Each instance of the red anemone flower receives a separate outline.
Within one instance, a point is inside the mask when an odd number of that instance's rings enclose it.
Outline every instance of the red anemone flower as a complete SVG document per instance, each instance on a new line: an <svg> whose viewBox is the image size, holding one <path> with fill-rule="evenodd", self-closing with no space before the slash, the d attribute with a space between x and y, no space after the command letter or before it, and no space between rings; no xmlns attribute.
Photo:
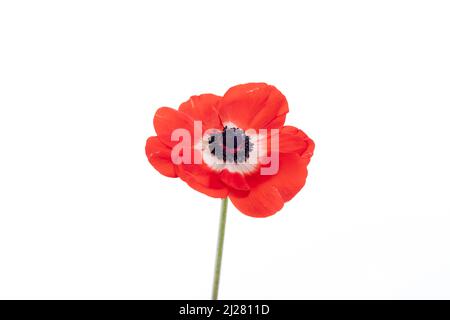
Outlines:
<svg viewBox="0 0 450 320"><path fill-rule="evenodd" d="M314 150L314 142L302 131L292 126L284 126L285 118L288 111L288 104L284 95L273 86L262 83L249 83L231 87L223 97L210 94L195 95L179 106L178 110L166 107L159 108L154 117L154 126L157 136L149 137L146 144L146 154L150 163L162 174L169 177L179 177L195 190L216 198L230 198L235 207L248 216L257 217L267 217L279 211L287 201L291 200L304 186L307 175L307 167ZM180 128L190 134L191 138L184 142L189 148L179 149L180 140L174 139L173 133ZM276 169L268 174L263 173L264 168L268 170L271 166ZM196 134L196 127L200 132ZM188 159L193 161L179 161Z"/></svg>

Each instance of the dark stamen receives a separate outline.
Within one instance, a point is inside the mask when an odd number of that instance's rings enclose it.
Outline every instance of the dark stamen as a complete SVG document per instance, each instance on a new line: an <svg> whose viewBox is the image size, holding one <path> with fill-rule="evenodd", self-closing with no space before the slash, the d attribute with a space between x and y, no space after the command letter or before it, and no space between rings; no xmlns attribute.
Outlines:
<svg viewBox="0 0 450 320"><path fill-rule="evenodd" d="M226 125L222 132L215 133L210 136L208 141L209 145L210 152L218 158L225 162L229 162L240 163L245 162L249 157L250 152L253 150L253 144L243 130L238 128L228 128Z"/></svg>

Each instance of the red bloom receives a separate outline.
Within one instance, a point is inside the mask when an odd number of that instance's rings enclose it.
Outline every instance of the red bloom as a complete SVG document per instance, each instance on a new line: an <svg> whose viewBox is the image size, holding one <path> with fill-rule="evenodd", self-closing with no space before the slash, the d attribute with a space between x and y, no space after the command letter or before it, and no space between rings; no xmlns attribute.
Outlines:
<svg viewBox="0 0 450 320"><path fill-rule="evenodd" d="M254 217L267 217L278 211L302 189L307 176L307 167L314 150L314 142L301 130L291 126L284 126L285 118L288 111L288 105L285 96L273 86L262 83L249 83L230 88L223 97L207 94L192 97L187 101L181 104L178 110L166 107L158 108L154 118L154 125L157 136L149 137L146 146L146 154L150 163L162 174L169 177L179 177L194 189L212 197L221 198L229 197L233 204L244 214ZM183 128L192 138L184 142L189 147L181 150L177 146L180 141L171 139L174 130ZM201 121L200 134L196 134L196 121ZM262 170L275 167L275 171L265 175ZM181 158L191 160L180 162Z"/></svg>

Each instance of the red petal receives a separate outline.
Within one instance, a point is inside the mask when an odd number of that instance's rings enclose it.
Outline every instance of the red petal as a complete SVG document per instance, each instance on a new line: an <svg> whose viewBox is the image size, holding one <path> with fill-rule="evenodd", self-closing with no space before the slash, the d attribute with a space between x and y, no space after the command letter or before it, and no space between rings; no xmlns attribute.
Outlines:
<svg viewBox="0 0 450 320"><path fill-rule="evenodd" d="M274 186L266 185L268 186L255 188L247 193L234 191L230 193L229 197L234 206L243 213L251 217L260 218L271 216L282 208L284 204L284 202L278 190Z"/></svg>
<svg viewBox="0 0 450 320"><path fill-rule="evenodd" d="M185 113L189 115L192 119L202 121L203 127L204 129L208 129L212 128L221 130L223 127L217 112L217 107L221 97L211 94L201 94L203 95L193 96L187 101L181 104L178 110Z"/></svg>
<svg viewBox="0 0 450 320"><path fill-rule="evenodd" d="M219 179L216 173L211 171L204 165L187 165L183 164L177 167L177 172L180 178L184 181L191 187L196 190L209 196L216 198L224 198L228 196L228 190Z"/></svg>
<svg viewBox="0 0 450 320"><path fill-rule="evenodd" d="M145 149L147 157L149 161L153 166L157 170L163 175L169 177L177 177L176 171L174 166L171 160L171 149L165 145L156 137L151 137L147 140Z"/></svg>
<svg viewBox="0 0 450 320"><path fill-rule="evenodd" d="M312 140L308 137L306 137L305 140L307 142L307 146L305 150L301 153L299 153L302 159L302 160L306 165L309 164L310 160L313 155L315 148L315 144L313 140ZM302 134L304 134L303 131Z"/></svg>
<svg viewBox="0 0 450 320"><path fill-rule="evenodd" d="M285 153L289 153L294 152L302 155L311 157L313 153L314 149L314 143L303 131L292 126L286 126L281 128L279 138L279 148L280 152Z"/></svg>
<svg viewBox="0 0 450 320"><path fill-rule="evenodd" d="M270 132L266 144L267 150L269 154L277 150L281 153L296 153L300 155L303 159L307 159L307 162L312 157L315 147L314 143L303 131L292 126L284 126L276 133ZM272 139L278 135L278 148L272 149Z"/></svg>
<svg viewBox="0 0 450 320"><path fill-rule="evenodd" d="M276 175L270 176L260 176L264 178L269 177L266 183L268 183L276 187L280 193L284 201L286 202L290 200L301 190L304 185L306 181L307 173L307 168L305 163L302 159L301 156L295 153L289 154L280 154L280 164L279 171Z"/></svg>
<svg viewBox="0 0 450 320"><path fill-rule="evenodd" d="M280 131L280 152L285 153L294 152L300 155L301 159L308 164L314 152L315 146L314 142L301 130L296 128L292 126L284 126Z"/></svg>
<svg viewBox="0 0 450 320"><path fill-rule="evenodd" d="M225 170L221 171L220 175L220 179L227 185L237 190L249 190L250 188L245 178L242 174L238 173L232 173L225 169Z"/></svg>
<svg viewBox="0 0 450 320"><path fill-rule="evenodd" d="M215 198L226 198L228 195L228 189L225 188L221 189L215 189L204 187L203 185L199 184L194 181L188 181L190 182L186 182L191 188L208 196Z"/></svg>
<svg viewBox="0 0 450 320"><path fill-rule="evenodd" d="M165 144L170 147L172 147L180 142L176 141L171 141L171 136L173 131L180 128L187 129L193 138L193 119L186 114L178 111L171 108L165 107L161 107L156 111L153 122L154 123L154 127L159 139Z"/></svg>
<svg viewBox="0 0 450 320"><path fill-rule="evenodd" d="M231 122L243 129L278 128L284 124L285 116L288 111L288 105L285 96L273 86L262 83L249 83L232 87L227 91L222 99L218 110L222 123Z"/></svg>
<svg viewBox="0 0 450 320"><path fill-rule="evenodd" d="M290 200L301 190L305 183L307 175L307 171L305 159L301 157L298 153L292 153L288 154L280 154L280 166L277 175L267 176L257 175L246 177L251 189L247 194L240 192L231 192L230 198L234 205L242 212L247 215L254 217L266 217L272 215L281 209L284 203Z"/></svg>

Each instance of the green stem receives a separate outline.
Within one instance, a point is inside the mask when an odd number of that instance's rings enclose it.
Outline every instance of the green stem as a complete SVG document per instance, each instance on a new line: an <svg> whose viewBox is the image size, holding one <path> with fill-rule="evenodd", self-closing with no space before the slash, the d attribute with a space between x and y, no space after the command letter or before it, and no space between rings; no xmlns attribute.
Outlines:
<svg viewBox="0 0 450 320"><path fill-rule="evenodd" d="M219 227L219 231L217 245L214 278L213 285L212 300L218 300L218 294L220 278L222 258L224 241L226 221L227 214L228 198L224 198L221 202L221 210Z"/></svg>

